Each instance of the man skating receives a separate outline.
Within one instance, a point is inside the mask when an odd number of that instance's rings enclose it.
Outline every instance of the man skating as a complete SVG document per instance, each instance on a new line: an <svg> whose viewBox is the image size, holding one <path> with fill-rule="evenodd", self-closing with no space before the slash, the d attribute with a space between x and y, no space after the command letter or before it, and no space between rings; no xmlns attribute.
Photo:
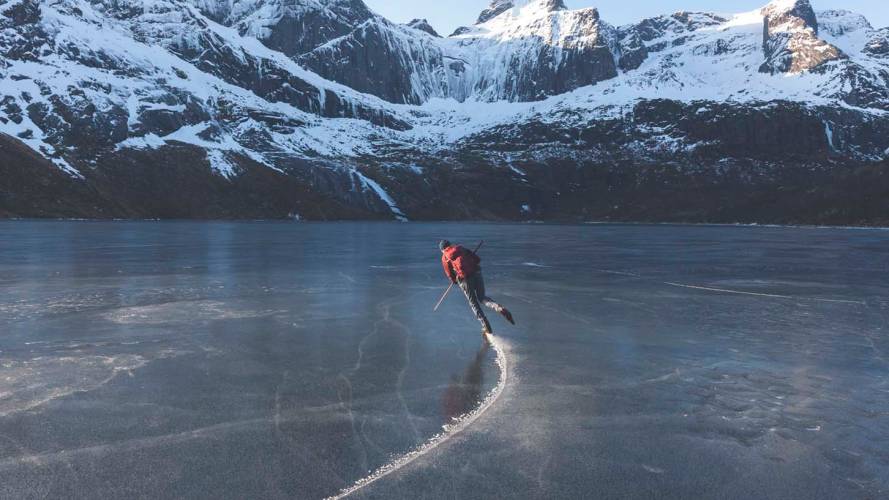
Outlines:
<svg viewBox="0 0 889 500"><path fill-rule="evenodd" d="M439 245L442 255L442 265L446 275L451 282L457 284L461 289L466 297L473 312L482 325L482 335L493 334L492 328L482 309L482 305L486 306L500 314L511 324L515 324L511 313L505 308L486 295L484 281L482 276L480 264L481 260L476 253L459 245L452 245L448 240L442 240Z"/></svg>

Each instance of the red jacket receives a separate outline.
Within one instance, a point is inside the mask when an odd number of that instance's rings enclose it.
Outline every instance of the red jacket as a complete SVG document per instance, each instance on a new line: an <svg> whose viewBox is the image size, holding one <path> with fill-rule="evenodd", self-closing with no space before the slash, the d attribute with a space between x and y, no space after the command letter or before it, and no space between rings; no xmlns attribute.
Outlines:
<svg viewBox="0 0 889 500"><path fill-rule="evenodd" d="M459 245L452 245L444 249L442 256L442 264L445 274L449 280L454 281L458 279L465 279L471 276L480 270L480 265L481 259L473 252Z"/></svg>

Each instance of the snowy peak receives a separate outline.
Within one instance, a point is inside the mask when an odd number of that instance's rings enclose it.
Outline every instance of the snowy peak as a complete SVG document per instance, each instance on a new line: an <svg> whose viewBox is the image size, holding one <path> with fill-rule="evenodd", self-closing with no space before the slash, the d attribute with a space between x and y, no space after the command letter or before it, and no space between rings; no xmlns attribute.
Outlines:
<svg viewBox="0 0 889 500"><path fill-rule="evenodd" d="M818 24L817 17L809 1L807 0L775 0L761 9L760 13L765 17L767 26L770 31L785 31L811 29L816 35L818 31Z"/></svg>
<svg viewBox="0 0 889 500"><path fill-rule="evenodd" d="M821 11L817 13L819 33L823 36L841 37L853 33L865 33L874 30L869 22L864 16L845 10L830 10L826 11Z"/></svg>
<svg viewBox="0 0 889 500"><path fill-rule="evenodd" d="M537 0L528 2L496 2L491 5L490 15L482 15L483 22L472 27L460 30L444 42L444 55L450 62L448 66L449 96L462 101L471 97L486 100L534 101L613 78L617 75L618 58L613 28L601 22L597 9L566 10L562 1Z"/></svg>
<svg viewBox="0 0 889 500"><path fill-rule="evenodd" d="M514 4L514 0L494 0L487 9L482 11L477 19L476 24L481 24L486 22L513 8Z"/></svg>
<svg viewBox="0 0 889 500"><path fill-rule="evenodd" d="M502 41L523 40L530 42L537 40L545 40L549 45L565 47L599 43L602 27L598 10L594 8L571 10L565 9L561 1L536 0L517 5L457 36L468 38L488 38ZM506 2L512 6L513 2Z"/></svg>
<svg viewBox="0 0 889 500"><path fill-rule="evenodd" d="M475 24L483 24L495 18L508 11L512 11L513 15L517 15L519 10L529 7L539 11L550 12L567 9L562 0L493 0L489 7L481 12Z"/></svg>
<svg viewBox="0 0 889 500"><path fill-rule="evenodd" d="M844 58L841 50L818 37L819 26L817 17L808 0L776 0L759 10L764 17L763 38L763 48L765 60L759 71L766 73L799 73L812 70L828 62Z"/></svg>

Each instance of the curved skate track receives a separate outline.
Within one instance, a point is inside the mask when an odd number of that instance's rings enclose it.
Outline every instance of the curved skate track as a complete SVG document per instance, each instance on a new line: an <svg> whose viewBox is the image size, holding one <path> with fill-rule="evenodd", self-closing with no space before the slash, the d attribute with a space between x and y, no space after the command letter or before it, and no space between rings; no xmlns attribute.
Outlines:
<svg viewBox="0 0 889 500"><path fill-rule="evenodd" d="M451 422L443 427L443 432L431 438L426 442L413 450L396 458L379 468L370 475L356 481L353 485L326 499L327 500L336 500L348 497L353 494L379 480L404 468L467 429L496 403L509 379L509 372L508 353L503 340L496 337L488 337L488 340L493 348L496 356L495 360L500 372L498 382L475 409Z"/></svg>

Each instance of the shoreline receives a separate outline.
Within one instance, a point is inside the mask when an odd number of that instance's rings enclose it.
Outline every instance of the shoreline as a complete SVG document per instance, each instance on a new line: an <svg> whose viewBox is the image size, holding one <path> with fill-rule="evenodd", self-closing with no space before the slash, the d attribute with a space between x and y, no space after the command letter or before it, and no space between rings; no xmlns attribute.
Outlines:
<svg viewBox="0 0 889 500"><path fill-rule="evenodd" d="M498 220L410 220L406 221L369 219L307 220L283 219L224 219L174 218L170 219L154 218L137 219L117 218L100 219L80 218L11 218L0 218L0 224L11 222L70 222L95 223L183 223L270 224L412 224L528 225L573 226L656 226L766 228L799 229L835 229L858 230L889 230L889 225L827 225L802 223L796 224L785 224L746 222L665 222L643 221L550 221L538 220L520 221Z"/></svg>

